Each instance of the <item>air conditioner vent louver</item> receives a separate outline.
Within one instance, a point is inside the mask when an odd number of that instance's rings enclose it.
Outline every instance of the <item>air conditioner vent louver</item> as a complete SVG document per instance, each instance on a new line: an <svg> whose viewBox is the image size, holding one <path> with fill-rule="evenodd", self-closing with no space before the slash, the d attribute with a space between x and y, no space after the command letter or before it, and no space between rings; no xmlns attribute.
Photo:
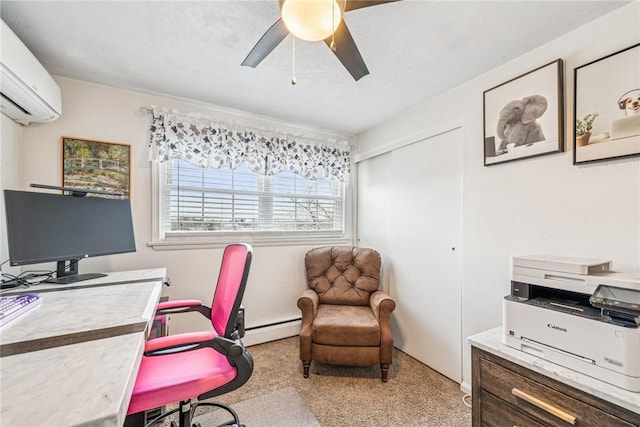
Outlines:
<svg viewBox="0 0 640 427"><path fill-rule="evenodd" d="M4 93L0 92L0 96L2 97L2 107L5 108L5 102L10 103L13 107L17 109L23 114L31 116L31 113L30 113L12 100L11 98L7 97Z"/></svg>

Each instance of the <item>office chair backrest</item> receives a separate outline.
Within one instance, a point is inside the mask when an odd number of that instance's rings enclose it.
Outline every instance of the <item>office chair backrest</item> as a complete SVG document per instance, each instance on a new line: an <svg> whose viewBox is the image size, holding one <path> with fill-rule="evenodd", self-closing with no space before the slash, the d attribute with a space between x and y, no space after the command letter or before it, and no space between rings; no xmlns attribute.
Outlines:
<svg viewBox="0 0 640 427"><path fill-rule="evenodd" d="M225 337L230 338L235 328L236 319L242 300L245 289L252 257L252 250L250 246L245 244L233 244L226 247L224 251L219 276L211 308L212 310L211 320L214 328L218 334L224 334Z"/></svg>

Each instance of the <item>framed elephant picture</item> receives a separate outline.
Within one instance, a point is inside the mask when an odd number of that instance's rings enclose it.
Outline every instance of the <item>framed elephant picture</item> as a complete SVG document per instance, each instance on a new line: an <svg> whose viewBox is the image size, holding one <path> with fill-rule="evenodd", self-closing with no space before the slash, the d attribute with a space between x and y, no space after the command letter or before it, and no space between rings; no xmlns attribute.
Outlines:
<svg viewBox="0 0 640 427"><path fill-rule="evenodd" d="M550 154L564 151L564 119L563 66L562 58L551 62L485 91L483 95L484 145L484 165L487 166Z"/></svg>

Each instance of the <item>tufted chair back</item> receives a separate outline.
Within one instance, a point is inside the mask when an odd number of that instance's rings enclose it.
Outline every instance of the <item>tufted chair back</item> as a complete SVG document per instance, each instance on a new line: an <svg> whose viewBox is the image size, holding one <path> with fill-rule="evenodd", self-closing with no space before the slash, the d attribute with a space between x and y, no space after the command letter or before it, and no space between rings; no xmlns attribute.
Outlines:
<svg viewBox="0 0 640 427"><path fill-rule="evenodd" d="M364 305L369 305L370 295L378 289L380 280L381 257L379 253L372 249L347 246L313 248L305 255L305 263L307 275L307 285L317 293L321 304Z"/></svg>

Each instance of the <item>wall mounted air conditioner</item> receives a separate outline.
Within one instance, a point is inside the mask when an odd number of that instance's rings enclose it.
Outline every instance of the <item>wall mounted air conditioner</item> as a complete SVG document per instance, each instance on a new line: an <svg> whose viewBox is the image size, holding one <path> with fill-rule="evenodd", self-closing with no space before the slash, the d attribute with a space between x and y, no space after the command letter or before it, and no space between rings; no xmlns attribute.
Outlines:
<svg viewBox="0 0 640 427"><path fill-rule="evenodd" d="M57 119L62 112L61 93L60 88L52 77L22 42L4 22L0 20L1 24L0 76L1 108L3 114L20 124L27 125L33 122L48 122Z"/></svg>

